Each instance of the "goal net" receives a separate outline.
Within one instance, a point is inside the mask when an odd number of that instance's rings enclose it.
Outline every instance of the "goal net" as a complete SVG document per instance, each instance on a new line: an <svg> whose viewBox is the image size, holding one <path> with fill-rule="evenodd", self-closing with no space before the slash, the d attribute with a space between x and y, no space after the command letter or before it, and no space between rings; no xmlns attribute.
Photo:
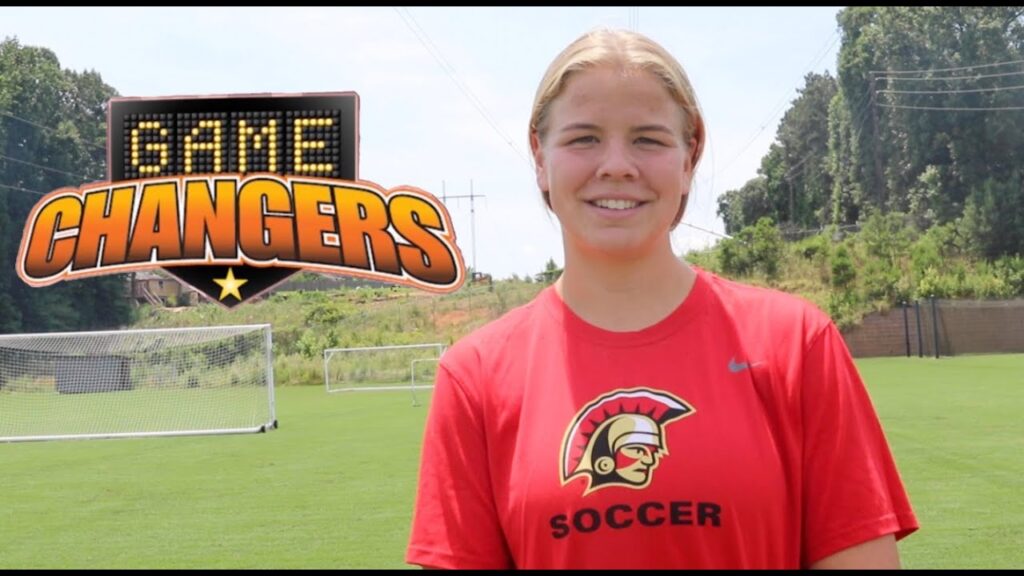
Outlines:
<svg viewBox="0 0 1024 576"><path fill-rule="evenodd" d="M325 385L328 392L383 390L411 390L415 397L415 390L433 387L438 362L446 347L443 343L353 348L330 348L324 350L324 371Z"/></svg>
<svg viewBox="0 0 1024 576"><path fill-rule="evenodd" d="M276 427L270 325L87 332L0 335L0 441L262 432Z"/></svg>

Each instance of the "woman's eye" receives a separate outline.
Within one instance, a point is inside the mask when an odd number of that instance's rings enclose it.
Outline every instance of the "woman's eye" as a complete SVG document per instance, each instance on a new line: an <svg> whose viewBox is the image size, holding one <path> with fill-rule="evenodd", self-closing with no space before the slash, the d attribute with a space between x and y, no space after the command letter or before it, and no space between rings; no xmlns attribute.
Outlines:
<svg viewBox="0 0 1024 576"><path fill-rule="evenodd" d="M586 144L593 143L597 141L596 137L592 136L583 136L572 139L569 144Z"/></svg>
<svg viewBox="0 0 1024 576"><path fill-rule="evenodd" d="M652 138L642 137L637 139L637 143L644 145L658 145L658 146L662 145L662 142Z"/></svg>

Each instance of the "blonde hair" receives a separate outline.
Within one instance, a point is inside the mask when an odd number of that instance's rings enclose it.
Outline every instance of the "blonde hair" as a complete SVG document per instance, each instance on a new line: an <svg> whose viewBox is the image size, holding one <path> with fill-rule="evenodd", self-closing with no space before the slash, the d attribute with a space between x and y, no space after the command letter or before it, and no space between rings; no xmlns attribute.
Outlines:
<svg viewBox="0 0 1024 576"><path fill-rule="evenodd" d="M684 119L683 134L684 142L696 142L691 153L691 167L694 171L702 155L705 139L705 128L703 118L694 91L684 70L678 61L658 43L639 33L623 30L599 29L584 34L569 45L554 59L543 76L535 96L529 127L530 137L536 134L541 143L545 140L548 128L548 117L552 103L563 91L568 80L574 73L598 66L609 65L620 66L629 70L642 70L652 73L663 82L671 97L682 108ZM689 193L683 199L678 213L673 222L673 227L678 224L684 213ZM541 190L545 203L551 208L549 190Z"/></svg>

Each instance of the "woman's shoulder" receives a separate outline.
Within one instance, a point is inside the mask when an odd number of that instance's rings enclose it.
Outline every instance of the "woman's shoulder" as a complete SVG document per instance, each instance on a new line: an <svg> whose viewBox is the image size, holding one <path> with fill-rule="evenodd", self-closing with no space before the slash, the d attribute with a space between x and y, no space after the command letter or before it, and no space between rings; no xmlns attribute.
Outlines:
<svg viewBox="0 0 1024 576"><path fill-rule="evenodd" d="M799 374L808 360L829 351L836 352L843 337L829 315L808 299L777 289L753 285L722 278L710 273L704 273L709 292L713 295L711 307L717 311L707 319L721 333L723 342L733 338L731 343L756 363L764 363L768 372L779 376L778 384L785 387L788 375ZM793 380L790 385L798 385L799 381Z"/></svg>
<svg viewBox="0 0 1024 576"><path fill-rule="evenodd" d="M506 353L522 333L536 329L547 313L544 309L545 303L550 297L549 292L554 289L549 285L528 302L509 310L500 316L458 338L444 354L444 361L450 367L454 366L481 365L487 358Z"/></svg>
<svg viewBox="0 0 1024 576"><path fill-rule="evenodd" d="M778 325L791 325L798 321L806 328L814 331L828 326L831 322L831 317L818 306L804 297L777 289L740 282L722 277L712 272L697 268L698 273L725 312L731 316L748 321L759 320L766 323Z"/></svg>

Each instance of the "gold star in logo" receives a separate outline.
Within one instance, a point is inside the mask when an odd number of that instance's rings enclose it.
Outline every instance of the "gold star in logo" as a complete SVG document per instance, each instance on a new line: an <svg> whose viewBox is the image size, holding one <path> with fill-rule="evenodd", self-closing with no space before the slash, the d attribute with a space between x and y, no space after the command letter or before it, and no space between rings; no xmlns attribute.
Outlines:
<svg viewBox="0 0 1024 576"><path fill-rule="evenodd" d="M221 279L216 277L212 280L223 288L222 289L219 300L222 300L229 295L232 295L241 302L241 296L239 290L241 286L249 281L246 279L235 279L233 272L233 268L229 268L226 278Z"/></svg>

